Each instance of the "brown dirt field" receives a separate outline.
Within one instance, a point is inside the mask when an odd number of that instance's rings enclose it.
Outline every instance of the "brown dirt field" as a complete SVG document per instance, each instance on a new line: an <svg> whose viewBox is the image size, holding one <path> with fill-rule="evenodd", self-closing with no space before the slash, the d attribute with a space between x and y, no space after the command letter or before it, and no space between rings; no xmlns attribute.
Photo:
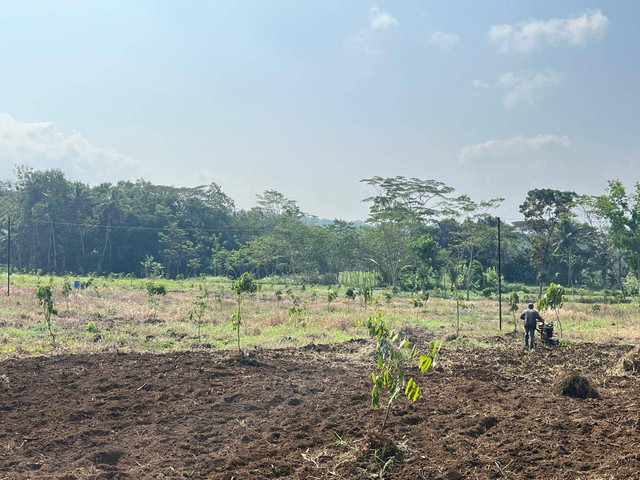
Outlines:
<svg viewBox="0 0 640 480"><path fill-rule="evenodd" d="M613 376L608 373L631 348L609 345L583 344L568 348L542 348L531 353L522 350L519 340L499 341L489 350L444 350L439 365L422 378L424 396L416 405L400 399L389 420L388 433L400 452L385 468L366 448L368 432L381 421L384 412L369 409L370 342L354 341L339 345L252 352L248 360L240 362L234 353L185 352L160 355L131 353L127 354L68 355L0 361L0 479L259 479L263 478L526 479L640 479L640 382L632 376ZM578 369L598 388L601 398L581 400L559 396L556 387L561 374Z"/></svg>

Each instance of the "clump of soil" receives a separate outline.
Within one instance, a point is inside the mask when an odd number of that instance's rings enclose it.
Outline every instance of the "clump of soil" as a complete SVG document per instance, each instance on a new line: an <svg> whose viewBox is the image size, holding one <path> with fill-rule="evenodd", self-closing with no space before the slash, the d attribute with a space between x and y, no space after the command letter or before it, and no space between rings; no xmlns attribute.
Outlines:
<svg viewBox="0 0 640 480"><path fill-rule="evenodd" d="M635 373L640 373L640 348L635 348L627 357L623 359L623 369L628 372Z"/></svg>
<svg viewBox="0 0 640 480"><path fill-rule="evenodd" d="M401 452L395 444L389 437L374 430L371 430L365 433L362 450L361 448L359 457L378 460L385 462L394 456L398 460L401 456Z"/></svg>
<svg viewBox="0 0 640 480"><path fill-rule="evenodd" d="M591 384L587 378L577 373L571 373L562 379L559 384L560 393L565 396L584 399L589 398L599 398L600 396L597 390Z"/></svg>
<svg viewBox="0 0 640 480"><path fill-rule="evenodd" d="M486 433L490 429L499 423L499 419L493 416L484 417L476 427L469 430L468 434L472 437L476 438Z"/></svg>

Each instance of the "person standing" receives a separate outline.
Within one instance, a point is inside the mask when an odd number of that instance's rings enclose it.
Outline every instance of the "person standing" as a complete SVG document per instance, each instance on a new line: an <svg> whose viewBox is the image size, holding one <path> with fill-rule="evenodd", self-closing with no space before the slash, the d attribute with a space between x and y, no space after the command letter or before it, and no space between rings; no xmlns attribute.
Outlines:
<svg viewBox="0 0 640 480"><path fill-rule="evenodd" d="M524 322L524 329L525 331L524 336L525 346L530 349L534 349L534 337L538 320L544 324L544 321L537 310L534 309L534 305L535 304L531 303L528 305L528 309L523 312L520 317Z"/></svg>

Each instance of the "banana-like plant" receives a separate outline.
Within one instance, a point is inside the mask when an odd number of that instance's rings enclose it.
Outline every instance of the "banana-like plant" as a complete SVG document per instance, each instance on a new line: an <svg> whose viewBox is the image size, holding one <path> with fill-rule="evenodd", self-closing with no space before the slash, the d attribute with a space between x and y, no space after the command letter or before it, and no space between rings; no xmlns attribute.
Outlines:
<svg viewBox="0 0 640 480"><path fill-rule="evenodd" d="M377 350L375 370L372 374L371 404L375 410L381 406L383 398L387 392L386 406L384 419L380 429L381 434L385 429L391 408L396 399L402 394L415 403L422 395L421 388L413 378L406 379L406 369L409 361L417 359L417 365L422 373L426 373L436 360L438 356L439 346L435 341L431 342L428 353L420 354L417 345L412 345L410 339L400 332L389 329L384 321L382 312L378 312L366 321L358 323L369 331L369 335L377 340Z"/></svg>

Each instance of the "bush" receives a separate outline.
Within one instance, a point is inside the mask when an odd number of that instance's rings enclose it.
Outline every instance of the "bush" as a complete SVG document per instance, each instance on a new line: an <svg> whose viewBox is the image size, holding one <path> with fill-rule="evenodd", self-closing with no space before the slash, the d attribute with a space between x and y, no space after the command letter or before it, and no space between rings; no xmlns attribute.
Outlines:
<svg viewBox="0 0 640 480"><path fill-rule="evenodd" d="M147 291L150 296L158 295L159 296L165 296L167 292L165 286L161 284L157 284L152 282L148 282L146 286Z"/></svg>
<svg viewBox="0 0 640 480"><path fill-rule="evenodd" d="M638 296L640 289L640 285L636 276L633 272L629 272L626 277L624 283L626 289L628 294L632 296Z"/></svg>

